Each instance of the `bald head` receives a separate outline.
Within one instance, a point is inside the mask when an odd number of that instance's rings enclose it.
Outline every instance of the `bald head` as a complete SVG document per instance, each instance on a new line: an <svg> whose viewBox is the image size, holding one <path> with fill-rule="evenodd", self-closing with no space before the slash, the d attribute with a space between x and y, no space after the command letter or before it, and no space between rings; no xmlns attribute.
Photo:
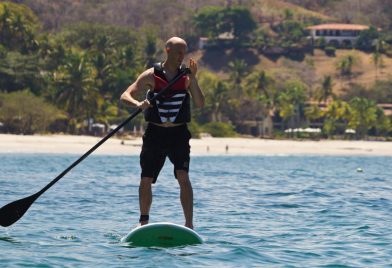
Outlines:
<svg viewBox="0 0 392 268"><path fill-rule="evenodd" d="M176 68L181 65L183 60L184 60L185 54L187 50L187 46L186 41L181 38L177 37L173 37L168 40L167 40L165 49L166 51L167 56L166 65L173 66L171 67Z"/></svg>
<svg viewBox="0 0 392 268"><path fill-rule="evenodd" d="M187 48L187 43L182 38L176 37L172 37L166 41L166 45L165 46L168 51L169 48L169 50L174 47L178 47L178 46Z"/></svg>

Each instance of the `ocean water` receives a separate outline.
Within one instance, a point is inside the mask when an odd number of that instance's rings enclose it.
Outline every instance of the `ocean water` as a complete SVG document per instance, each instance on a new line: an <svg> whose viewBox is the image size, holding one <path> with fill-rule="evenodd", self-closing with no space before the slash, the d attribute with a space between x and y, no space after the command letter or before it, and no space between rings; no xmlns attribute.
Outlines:
<svg viewBox="0 0 392 268"><path fill-rule="evenodd" d="M120 238L136 225L139 215L138 208L139 160L137 156L98 156L92 155L82 162L37 200L20 221L8 228L0 228L0 267L392 267L392 157L256 156L200 156L192 158L190 174L194 190L194 228L205 240L205 244L174 248L134 248L120 243ZM0 154L0 206L37 192L80 156L78 155L58 155ZM166 221L183 224L184 220L179 198L179 186L174 178L171 164L168 160L153 190L154 198L150 215L151 222Z"/></svg>

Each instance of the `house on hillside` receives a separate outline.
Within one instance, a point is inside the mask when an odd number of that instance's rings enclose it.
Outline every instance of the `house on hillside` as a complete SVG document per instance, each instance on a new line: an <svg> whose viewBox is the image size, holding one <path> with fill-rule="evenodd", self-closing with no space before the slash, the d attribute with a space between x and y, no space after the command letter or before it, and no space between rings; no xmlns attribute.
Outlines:
<svg viewBox="0 0 392 268"><path fill-rule="evenodd" d="M218 43L222 45L233 42L233 41L235 38L233 33L231 32L226 32L218 35L216 39L211 39L207 37L199 37L198 46L198 48L199 50L204 49L208 46L214 43Z"/></svg>
<svg viewBox="0 0 392 268"><path fill-rule="evenodd" d="M309 38L311 38L313 43L319 39L324 38L326 44L331 45L337 47L341 46L348 47L352 47L355 43L358 38L359 38L361 31L367 30L371 27L365 25L351 24L322 24L318 25L314 25L306 28L311 32Z"/></svg>
<svg viewBox="0 0 392 268"><path fill-rule="evenodd" d="M383 109L385 115L391 117L392 117L392 103L381 103L377 104L377 106Z"/></svg>

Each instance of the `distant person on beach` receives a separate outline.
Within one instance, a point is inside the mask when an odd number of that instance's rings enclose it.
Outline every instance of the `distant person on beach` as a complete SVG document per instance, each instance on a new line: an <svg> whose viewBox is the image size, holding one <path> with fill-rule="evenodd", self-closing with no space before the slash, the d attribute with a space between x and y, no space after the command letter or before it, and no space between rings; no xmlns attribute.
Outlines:
<svg viewBox="0 0 392 268"><path fill-rule="evenodd" d="M140 156L141 174L139 193L140 216L139 220L140 226L149 223L149 213L152 202L152 186L156 181L167 156L174 165L174 174L180 186L180 197L185 219L185 226L193 229L193 190L189 177L190 147L189 142L191 135L187 127L191 117L190 100L190 95L198 108L204 107L204 95L197 82L196 75L198 68L196 61L190 58L189 63L190 75L184 75L161 97L150 103L149 99L166 86L180 72L187 48L186 42L178 37L173 37L166 41L165 47L166 57L165 61L154 64L154 67L148 69L141 74L134 83L129 86L121 96L121 100L127 104L144 110L144 116L148 124L143 137L143 143ZM140 101L136 100L135 97L139 91L147 91L147 99Z"/></svg>

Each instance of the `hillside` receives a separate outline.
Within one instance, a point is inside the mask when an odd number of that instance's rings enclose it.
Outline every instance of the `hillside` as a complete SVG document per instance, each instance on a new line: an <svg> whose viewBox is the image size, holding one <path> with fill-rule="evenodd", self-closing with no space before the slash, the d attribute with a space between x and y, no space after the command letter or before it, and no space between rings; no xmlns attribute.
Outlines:
<svg viewBox="0 0 392 268"><path fill-rule="evenodd" d="M44 29L49 30L57 30L71 23L84 22L93 22L126 26L135 28L160 26L160 33L169 35L186 31L190 22L189 17L196 13L200 8L210 5L225 6L232 4L240 4L250 7L257 20L260 22L282 18L286 10L290 10L297 19L328 21L337 21L351 23L371 24L384 29L391 28L391 19L392 6L389 0L363 0L359 1L345 0L196 0L168 0L164 2L157 0L136 1L132 0L118 0L114 1L106 0L87 1L73 0L52 1L48 0L14 0L10 2L26 4L36 13L43 23Z"/></svg>
<svg viewBox="0 0 392 268"><path fill-rule="evenodd" d="M217 73L223 78L227 78L228 63L236 59L244 60L251 70L264 70L284 79L295 78L300 78L307 83L310 88L314 90L318 87L325 76L331 75L334 81L333 88L333 92L338 95L342 94L349 87L351 83L359 84L365 87L370 87L375 83L376 79L381 80L391 79L392 67L392 58L386 56L382 56L382 67L378 69L377 73L371 54L356 50L336 49L336 57L330 57L326 55L324 51L316 49L313 55L307 54L302 61L294 60L286 57L270 58L259 54L253 50L243 50L239 51L227 50L197 52L190 55L199 60L203 67ZM353 75L349 78L340 76L337 68L337 64L340 59L348 55L353 55L357 58L357 63L353 68Z"/></svg>
<svg viewBox="0 0 392 268"><path fill-rule="evenodd" d="M58 31L62 28L74 23L83 22L110 24L130 27L132 29L151 27L161 40L160 44L169 36L178 34L184 36L193 34L194 28L190 27L192 15L206 5L230 5L241 4L249 7L258 25L268 30L273 25L280 22L290 15L293 20L303 21L308 23L317 22L327 22L347 20L348 17L342 17L341 8L349 8L345 14L351 16L352 22L365 23L374 22L376 26L385 26L390 21L383 15L389 10L385 0L364 0L353 5L352 1L344 0L240 0L215 0L211 1L201 0L166 1L164 6L159 0L134 1L128 0L120 0L113 2L108 0L86 1L65 0L61 1L39 0L15 0L11 2L22 3L30 7L36 14L42 22L44 30ZM284 57L270 58L259 53L254 49L234 49L199 51L192 56L200 60L201 67L207 68L223 77L227 76L229 62L238 59L243 59L252 70L262 69L283 77L298 77L305 81L311 88L329 74L334 80L334 90L337 94L354 82L367 87L372 85L376 79L390 79L389 74L392 69L392 60L384 55L382 67L376 71L371 54L355 51L357 63L354 67L352 76L343 78L339 76L337 69L337 61L345 55L353 53L349 50L336 50L336 57L327 57L323 51L315 50L314 54L299 55L296 59L292 59ZM374 10L378 11L379 19L374 19Z"/></svg>
<svg viewBox="0 0 392 268"><path fill-rule="evenodd" d="M294 18L302 20L315 21L315 20L324 21L334 21L337 19L332 16L326 15L319 11L315 10L310 10L303 7L299 5L291 3L287 1L277 0L255 0L252 5L252 9L253 13L262 21L274 20L272 19L278 20L284 17L287 10L291 10L289 11L292 12Z"/></svg>

